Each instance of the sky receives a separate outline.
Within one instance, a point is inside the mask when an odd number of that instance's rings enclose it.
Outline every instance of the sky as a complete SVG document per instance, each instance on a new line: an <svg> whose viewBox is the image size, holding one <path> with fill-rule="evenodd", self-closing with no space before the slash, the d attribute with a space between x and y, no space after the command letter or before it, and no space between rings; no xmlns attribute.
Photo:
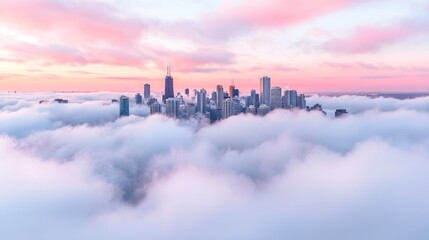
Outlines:
<svg viewBox="0 0 429 240"><path fill-rule="evenodd" d="M0 145L0 239L11 240L103 239L120 240L154 239L263 240L300 239L344 240L363 239L398 240L407 239L426 240L429 236L427 221L429 214L429 124L429 97L401 100L390 98L374 98L344 95L339 97L313 96L308 98L309 104L320 102L328 113L339 106L346 107L350 113L347 117L337 119L318 112L275 110L264 117L241 114L213 124L194 119L184 120L172 119L162 115L148 115L148 107L130 103L131 117L119 118L118 104L111 104L109 100L118 93L0 93ZM67 104L38 103L39 99L53 100L58 97L65 97L71 101Z"/></svg>
<svg viewBox="0 0 429 240"><path fill-rule="evenodd" d="M171 64L177 92L183 92L184 88L205 88L212 91L218 83L227 86L232 82L243 91L258 89L259 78L266 75L272 77L272 86L279 86L285 89L293 88L305 92L429 92L429 0L215 0L47 0L0 0L0 91L142 91L144 83L151 83L153 91L162 92L167 65Z"/></svg>

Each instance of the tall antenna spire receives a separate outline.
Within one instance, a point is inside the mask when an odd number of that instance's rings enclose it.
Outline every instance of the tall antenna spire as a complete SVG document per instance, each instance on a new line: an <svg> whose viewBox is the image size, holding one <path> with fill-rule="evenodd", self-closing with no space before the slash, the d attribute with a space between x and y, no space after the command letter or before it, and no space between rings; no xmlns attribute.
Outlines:
<svg viewBox="0 0 429 240"><path fill-rule="evenodd" d="M171 67L169 63L167 66L167 76L171 76Z"/></svg>

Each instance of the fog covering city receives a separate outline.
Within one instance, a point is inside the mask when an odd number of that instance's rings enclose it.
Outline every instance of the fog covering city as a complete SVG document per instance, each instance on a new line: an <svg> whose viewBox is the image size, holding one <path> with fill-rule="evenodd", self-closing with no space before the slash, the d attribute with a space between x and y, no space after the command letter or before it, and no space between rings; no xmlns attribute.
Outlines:
<svg viewBox="0 0 429 240"><path fill-rule="evenodd" d="M331 97L315 95L307 98L308 105L320 103L328 114L325 116L319 112L295 111L280 109L271 112L264 117L242 114L213 124L195 119L179 120L159 115L149 115L149 108L131 103L130 117L118 118L118 105L109 101L127 93L49 93L1 94L0 115L0 239L273 239L428 239L427 218L429 211L429 97L401 100L390 98L371 98L363 96L347 96ZM69 99L69 104L39 104L40 99L52 100L59 97ZM337 120L332 115L336 108L346 108L350 114Z"/></svg>

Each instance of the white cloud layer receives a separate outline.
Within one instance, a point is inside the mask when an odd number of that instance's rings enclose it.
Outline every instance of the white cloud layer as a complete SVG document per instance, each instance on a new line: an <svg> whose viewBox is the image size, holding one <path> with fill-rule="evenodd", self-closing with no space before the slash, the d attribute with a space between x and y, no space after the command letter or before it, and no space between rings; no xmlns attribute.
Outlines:
<svg viewBox="0 0 429 240"><path fill-rule="evenodd" d="M423 239L428 239L429 193L429 114L424 105L429 106L429 99L425 98L407 101L350 97L323 99L328 106L346 105L353 114L344 119L333 119L316 113L276 111L263 118L251 116L237 116L213 125L200 128L193 122L181 122L158 116L143 118L135 116L117 119L118 105L104 105L104 97L115 98L108 95L91 98L85 94L73 96L76 103L39 105L35 100L41 97L2 101L0 116L0 239L184 239Z"/></svg>

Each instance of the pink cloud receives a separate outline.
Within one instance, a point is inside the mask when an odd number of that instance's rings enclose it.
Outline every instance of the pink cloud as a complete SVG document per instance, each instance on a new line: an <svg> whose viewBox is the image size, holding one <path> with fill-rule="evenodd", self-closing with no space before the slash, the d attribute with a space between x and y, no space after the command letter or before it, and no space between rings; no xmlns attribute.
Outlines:
<svg viewBox="0 0 429 240"><path fill-rule="evenodd" d="M391 67L379 64L375 64L362 62L354 62L350 63L338 62L325 62L320 65L323 67L327 67L335 69L346 70L390 70L393 68Z"/></svg>
<svg viewBox="0 0 429 240"><path fill-rule="evenodd" d="M142 67L147 59L144 55L138 52L128 52L124 50L120 50L107 48L82 48L80 49L71 47L66 45L56 44L39 45L28 43L14 41L16 42L4 42L0 45L10 53L13 57L22 61L39 62L43 65L76 65L99 64L126 66Z"/></svg>
<svg viewBox="0 0 429 240"><path fill-rule="evenodd" d="M397 20L396 22L389 26L369 25L361 26L354 29L351 34L342 38L336 38L322 44L322 48L329 51L346 54L360 54L372 52L379 50L388 45L396 43L416 36L429 35L429 17L428 19L429 8L417 13L413 16L406 18Z"/></svg>
<svg viewBox="0 0 429 240"><path fill-rule="evenodd" d="M235 55L231 52L226 50L210 48L202 48L192 51L186 52L182 51L178 51L162 50L154 51L154 55L159 56L163 56L157 60L156 60L159 67L161 68L165 67L166 59L169 59L175 69L180 72L211 72L220 71L230 64L234 63Z"/></svg>
<svg viewBox="0 0 429 240"><path fill-rule="evenodd" d="M264 1L258 0L244 0L237 4L230 1L225 1L217 11L209 15L203 20L206 25L206 32L210 37L219 38L224 38L238 35L254 28L269 28L282 27L294 24L320 16L346 7L355 3L366 1L367 0L276 0L268 0Z"/></svg>
<svg viewBox="0 0 429 240"><path fill-rule="evenodd" d="M288 25L325 14L342 8L357 1L349 0L291 0L287 1L283 0L272 0L268 1L252 0L245 0L238 6L231 6L225 5L225 11L230 18L240 20L255 26L263 26L274 27Z"/></svg>
<svg viewBox="0 0 429 240"><path fill-rule="evenodd" d="M386 45L391 44L410 37L416 35L418 32L415 31L415 29L408 28L404 26L380 27L374 26L364 26L366 27L361 27L355 30L353 34L347 37L340 39L334 39L323 44L323 48L330 51L341 53L356 54L372 52L378 50Z"/></svg>
<svg viewBox="0 0 429 240"><path fill-rule="evenodd" d="M135 40L140 36L143 26L141 21L133 19L126 19L119 17L114 9L105 4L83 1L76 2L72 1L38 0L27 1L23 0L15 0L11 1L2 1L0 8L0 24L15 29L23 30L27 33L34 34L40 37L45 37L50 39L54 37L62 41L77 43L87 43L92 41L113 43L114 44L130 42Z"/></svg>

